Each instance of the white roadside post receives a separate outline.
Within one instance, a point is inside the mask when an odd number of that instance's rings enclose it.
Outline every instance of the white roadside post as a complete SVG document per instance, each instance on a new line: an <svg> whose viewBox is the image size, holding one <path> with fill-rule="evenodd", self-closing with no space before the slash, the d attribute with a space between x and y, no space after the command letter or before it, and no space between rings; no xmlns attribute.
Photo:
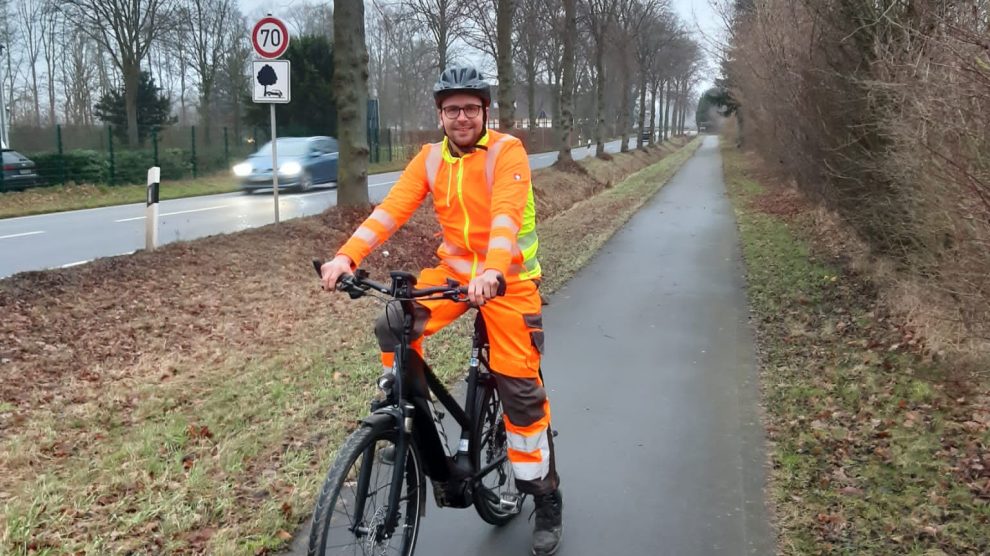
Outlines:
<svg viewBox="0 0 990 556"><path fill-rule="evenodd" d="M254 25L252 32L252 44L257 55L266 60L254 60L253 65L254 84L253 91L253 102L270 104L272 157L272 174L275 224L279 223L279 195L276 121L275 104L284 104L289 102L291 97L290 64L289 60L277 60L287 50L289 43L289 35L287 27L282 21L269 14Z"/></svg>
<svg viewBox="0 0 990 556"><path fill-rule="evenodd" d="M148 170L147 179L146 225L146 249L150 251L156 248L158 241L159 192L160 186L160 167L153 167Z"/></svg>

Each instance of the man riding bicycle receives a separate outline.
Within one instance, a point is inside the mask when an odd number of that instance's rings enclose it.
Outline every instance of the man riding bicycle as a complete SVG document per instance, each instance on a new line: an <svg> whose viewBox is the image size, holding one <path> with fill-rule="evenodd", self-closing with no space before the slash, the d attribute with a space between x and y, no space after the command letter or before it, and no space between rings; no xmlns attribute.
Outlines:
<svg viewBox="0 0 990 556"><path fill-rule="evenodd" d="M434 87L434 97L445 138L439 143L426 145L408 165L385 199L321 270L324 288L332 291L340 276L353 272L366 256L402 226L430 194L443 232L443 241L437 251L441 262L438 267L421 270L417 287L443 286L449 278L467 284L469 301L480 308L490 344L490 364L504 408L510 460L519 491L533 495L537 507L532 551L536 556L556 553L562 534L562 504L550 425L550 407L539 369L544 341L538 281L542 273L536 255L535 207L528 158L520 139L487 128L491 89L479 71L469 65L445 68ZM450 300L430 300L417 303L414 348L422 359L424 337L432 335L464 313L468 307ZM384 369L391 373L397 336L394 326L402 321L398 312L389 308L376 325Z"/></svg>

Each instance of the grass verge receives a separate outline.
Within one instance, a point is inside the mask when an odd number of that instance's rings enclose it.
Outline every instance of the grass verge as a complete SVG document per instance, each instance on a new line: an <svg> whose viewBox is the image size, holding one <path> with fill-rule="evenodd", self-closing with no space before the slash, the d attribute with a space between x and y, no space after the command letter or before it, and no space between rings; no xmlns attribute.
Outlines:
<svg viewBox="0 0 990 556"><path fill-rule="evenodd" d="M772 464L770 494L777 518L779 551L783 554L881 554L942 555L990 554L990 403L985 385L957 374L947 362L928 352L911 327L901 322L877 301L877 291L868 280L837 263L842 259L814 239L810 207L788 190L766 188L755 179L759 163L727 145L725 140L722 151L727 184L736 212L747 269L750 301L757 325L763 367L762 382Z"/></svg>
<svg viewBox="0 0 990 556"><path fill-rule="evenodd" d="M9 315L0 325L0 337L18 340L0 348L1 392L5 401L0 408L0 552L15 554L195 553L260 555L283 546L310 510L316 490L341 439L364 412L380 367L370 324L381 308L372 300L353 301L316 292L308 257L338 243L363 215L328 214L245 232L168 246L158 251L99 261L74 269L22 275L0 282L0 305ZM548 271L547 291L560 287L666 180L697 147L697 143L617 156L610 164L589 160L589 171L621 168L630 179L610 188L590 177L543 170L536 173L541 216L541 262ZM435 224L423 209L366 266L379 277L389 268L417 268L430 264ZM465 319L428 340L428 355L443 379L451 382L464 366L470 322ZM555 200L581 198L585 190L603 193L577 203Z"/></svg>

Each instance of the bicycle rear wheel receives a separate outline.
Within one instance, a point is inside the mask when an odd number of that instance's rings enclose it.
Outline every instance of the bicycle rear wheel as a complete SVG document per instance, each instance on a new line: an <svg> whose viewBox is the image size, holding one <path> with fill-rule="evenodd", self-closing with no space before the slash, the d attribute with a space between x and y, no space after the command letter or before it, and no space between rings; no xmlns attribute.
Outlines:
<svg viewBox="0 0 990 556"><path fill-rule="evenodd" d="M371 427L362 426L348 437L342 446L322 488L315 508L308 550L308 556L367 555L381 556L386 555L412 556L416 543L423 497L421 460L413 446L408 451L403 479L399 485L392 485L393 464L388 457L395 458L396 430L374 431ZM384 522L388 509L388 499L392 488L402 489L397 525L390 536L386 531ZM364 507L360 515L355 515L358 501L363 501ZM366 478L366 488L361 487L362 477Z"/></svg>
<svg viewBox="0 0 990 556"><path fill-rule="evenodd" d="M478 384L474 434L471 446L471 456L475 469L482 469L501 458L501 463L481 479L481 482L474 491L474 506L480 517L488 523L499 526L507 524L518 514L524 497L517 489L511 464L507 458L508 442L504 423L503 410L494 378L490 377ZM500 500L504 494L518 501L515 509L503 508Z"/></svg>

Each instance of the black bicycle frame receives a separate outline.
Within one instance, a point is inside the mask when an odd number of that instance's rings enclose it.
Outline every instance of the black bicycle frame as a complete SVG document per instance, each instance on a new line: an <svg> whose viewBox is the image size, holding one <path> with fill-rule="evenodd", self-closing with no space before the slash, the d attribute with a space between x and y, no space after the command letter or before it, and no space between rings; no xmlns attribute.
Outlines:
<svg viewBox="0 0 990 556"><path fill-rule="evenodd" d="M475 414L480 376L481 354L485 339L482 321L476 321L467 380L467 398L463 409L429 367L410 346L414 329L414 303L411 299L413 282L393 274L394 296L401 299L403 320L399 343L395 347L393 384L390 397L379 404L374 413L390 415L397 433L391 485L398 485L402 482L411 445L414 441L424 460L426 475L432 479L451 480L450 472L460 472L454 479L476 481L502 464L505 457L489 463L480 471L475 469L469 455L474 425L471 416ZM406 390L416 390L405 382L419 380L416 367L419 363L426 388L433 393L461 428L460 441L454 457L447 456L430 412L425 392L410 397ZM358 478L353 522L357 528L364 513L365 500L370 482L371 466L374 456L374 445L368 447ZM384 520L384 534L390 536L398 525L401 489L394 488L389 491L388 510ZM423 437L419 443L413 439L414 431ZM444 468L437 468L438 462L443 462Z"/></svg>

